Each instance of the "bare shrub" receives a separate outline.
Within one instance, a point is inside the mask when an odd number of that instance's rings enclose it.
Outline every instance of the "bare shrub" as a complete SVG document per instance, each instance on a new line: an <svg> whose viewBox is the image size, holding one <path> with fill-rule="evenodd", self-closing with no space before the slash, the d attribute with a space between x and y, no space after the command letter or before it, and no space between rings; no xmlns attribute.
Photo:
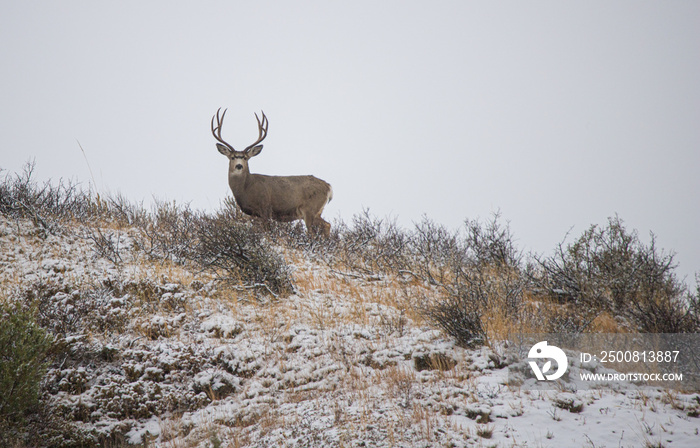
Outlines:
<svg viewBox="0 0 700 448"><path fill-rule="evenodd" d="M196 233L198 244L192 255L193 259L206 268L212 268L222 271L228 280L240 281L249 286L263 286L275 295L288 295L294 290L290 272L282 256L275 252L261 231L249 221L236 219L236 210L231 207L226 207L213 216L203 215L196 222Z"/></svg>
<svg viewBox="0 0 700 448"><path fill-rule="evenodd" d="M7 174L0 184L0 213L12 218L29 218L44 232L53 234L58 232L65 221L74 217L91 213L93 208L91 195L80 190L76 184L60 180L57 186L47 182L40 186L33 178L35 166L34 162L28 162L25 166L22 173L11 176Z"/></svg>
<svg viewBox="0 0 700 448"><path fill-rule="evenodd" d="M674 254L667 254L657 248L653 233L650 244L646 245L640 241L636 231L628 231L619 217L609 218L607 227L591 226L580 238L565 247L561 242L554 256L536 259L539 268L533 277L534 283L540 292L554 301L571 305L578 311L593 310L597 312L607 311L614 315L623 316L636 331L656 333L696 332L700 329L697 310L693 309L687 289L675 276Z"/></svg>
<svg viewBox="0 0 700 448"><path fill-rule="evenodd" d="M430 284L438 286L445 290L450 296L460 296L468 286L469 282L467 271L471 263L464 245L457 232L449 231L445 226L437 224L425 217L422 222L416 225L412 241L412 247L415 254L414 261L418 275Z"/></svg>
<svg viewBox="0 0 700 448"><path fill-rule="evenodd" d="M509 227L500 224L498 214L485 226L476 221L466 221L466 236L450 232L426 219L417 226L416 247L421 275L444 291L444 296L435 302L424 305L424 314L463 346L471 346L488 342L489 338L507 336L508 331L515 331L519 322L527 316L523 303L525 280L521 272L521 255L515 248Z"/></svg>
<svg viewBox="0 0 700 448"><path fill-rule="evenodd" d="M148 218L143 220L140 226L142 237L139 242L145 252L152 258L169 260L178 263L183 263L192 257L196 244L196 233L198 214L190 209L189 205L179 205L174 202L156 201L152 211Z"/></svg>
<svg viewBox="0 0 700 448"><path fill-rule="evenodd" d="M334 254L343 263L353 269L366 273L395 273L402 269L406 268L408 261L407 257L410 244L410 236L397 225L395 220L378 218L370 214L369 210L365 209L361 214L353 216L352 226L348 226L343 223L338 223L333 227L337 228L336 235L337 249ZM325 244L333 243L332 235Z"/></svg>
<svg viewBox="0 0 700 448"><path fill-rule="evenodd" d="M483 344L487 341L486 330L482 320L482 314L478 303L480 299L472 296L450 296L449 295L435 303L427 305L424 309L424 313L428 319L434 323L450 336L454 338L458 345L465 347L470 347Z"/></svg>
<svg viewBox="0 0 700 448"><path fill-rule="evenodd" d="M117 266L121 265L124 262L122 257L124 246L124 239L121 231L105 230L98 227L87 229L86 238L92 241L94 251L97 257L105 258Z"/></svg>
<svg viewBox="0 0 700 448"><path fill-rule="evenodd" d="M100 214L120 224L128 226L135 226L144 227L150 220L150 215L147 209L143 207L143 203L133 203L120 193L108 196L104 199L96 202L99 208Z"/></svg>
<svg viewBox="0 0 700 448"><path fill-rule="evenodd" d="M522 259L522 253L515 245L514 238L510 231L510 226L501 224L501 215L499 211L493 214L492 219L484 224L477 220L466 220L465 225L467 233L465 238L466 242L465 247L479 265L509 266L514 267L520 266Z"/></svg>

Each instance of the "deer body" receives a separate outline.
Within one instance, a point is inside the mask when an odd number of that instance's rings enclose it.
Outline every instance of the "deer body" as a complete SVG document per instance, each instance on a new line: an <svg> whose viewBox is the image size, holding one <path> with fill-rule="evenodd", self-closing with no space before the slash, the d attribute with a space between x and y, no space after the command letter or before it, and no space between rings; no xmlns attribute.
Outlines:
<svg viewBox="0 0 700 448"><path fill-rule="evenodd" d="M235 172L235 167L233 175L229 169L229 184L237 203L243 212L249 215L265 218L269 218L284 222L288 222L303 219L309 227L316 225L315 220L320 218L322 210L332 197L332 191L329 184L313 176L271 176L249 173L245 176L241 176Z"/></svg>
<svg viewBox="0 0 700 448"><path fill-rule="evenodd" d="M330 224L320 217L325 205L333 198L331 185L313 176L274 176L250 173L248 160L261 152L263 145L258 145L267 135L267 119L263 112L263 120L258 119L259 139L243 151L237 151L221 138L221 129L226 110L219 118L219 110L212 119L212 133L217 140L217 150L230 159L228 178L230 188L238 205L245 214L285 222L303 219L309 232L316 228L326 235L330 234ZM218 121L214 127L214 119Z"/></svg>

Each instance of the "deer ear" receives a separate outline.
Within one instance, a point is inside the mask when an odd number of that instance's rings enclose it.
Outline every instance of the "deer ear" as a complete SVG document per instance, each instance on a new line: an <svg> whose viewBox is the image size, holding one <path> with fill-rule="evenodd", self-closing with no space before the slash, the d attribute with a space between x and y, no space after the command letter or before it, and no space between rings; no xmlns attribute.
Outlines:
<svg viewBox="0 0 700 448"><path fill-rule="evenodd" d="M263 145L257 145L250 149L248 153L248 157L253 157L257 155L262 151Z"/></svg>
<svg viewBox="0 0 700 448"><path fill-rule="evenodd" d="M226 146L219 143L217 143L216 146L219 152L224 155L228 157L232 156L231 155L231 150L227 147Z"/></svg>

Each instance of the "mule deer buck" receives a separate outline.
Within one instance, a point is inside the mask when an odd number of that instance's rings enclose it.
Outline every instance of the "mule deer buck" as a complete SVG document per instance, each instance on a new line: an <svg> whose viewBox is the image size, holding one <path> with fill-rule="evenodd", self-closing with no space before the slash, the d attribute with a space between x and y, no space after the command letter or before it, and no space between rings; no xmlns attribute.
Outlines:
<svg viewBox="0 0 700 448"><path fill-rule="evenodd" d="M244 213L253 216L285 222L303 219L309 233L319 231L327 237L330 232L330 224L320 217L325 206L332 198L332 189L329 183L310 175L302 176L273 176L250 173L248 163L249 159L259 154L263 147L260 143L266 138L269 122L263 111L261 119L255 114L258 125L259 138L242 151L238 151L222 139L221 132L226 110L221 113L221 107L211 119L211 131L218 143L216 144L218 151L229 159L228 182L237 204Z"/></svg>

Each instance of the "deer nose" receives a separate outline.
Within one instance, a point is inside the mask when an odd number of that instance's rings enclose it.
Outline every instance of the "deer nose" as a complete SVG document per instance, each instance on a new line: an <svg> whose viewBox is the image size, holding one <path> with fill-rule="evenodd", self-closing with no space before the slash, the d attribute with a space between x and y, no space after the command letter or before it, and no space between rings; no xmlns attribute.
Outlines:
<svg viewBox="0 0 700 448"><path fill-rule="evenodd" d="M242 164L238 164L234 167L238 170L239 170L243 169L243 165Z"/></svg>

